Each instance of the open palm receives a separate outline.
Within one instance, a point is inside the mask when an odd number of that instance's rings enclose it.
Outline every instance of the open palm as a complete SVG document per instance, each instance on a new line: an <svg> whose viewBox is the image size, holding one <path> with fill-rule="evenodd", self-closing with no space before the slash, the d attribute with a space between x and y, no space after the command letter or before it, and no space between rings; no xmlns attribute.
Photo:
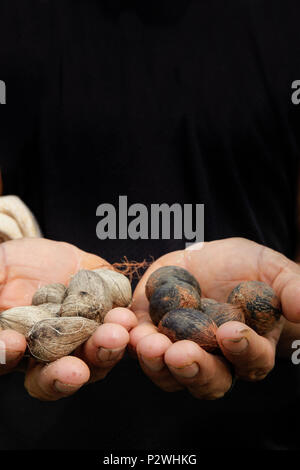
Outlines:
<svg viewBox="0 0 300 470"><path fill-rule="evenodd" d="M232 382L232 375L228 366L229 361L234 367L238 376L247 380L262 380L274 366L277 345L283 330L287 330L286 337L290 338L299 331L299 327L291 322L300 322L300 269L298 265L277 252L248 240L239 238L233 238L194 245L190 249L170 253L157 260L148 270L138 285L134 296L133 309L138 318L139 325L131 331L131 347L136 349L143 370L155 383L165 390L174 391L186 386L196 397L211 399L222 397L230 387ZM160 266L178 265L190 271L199 281L203 295L224 302L233 288L240 282L246 280L261 280L272 286L282 303L283 317L274 330L265 337L261 337L247 326L237 322L229 322L218 328L217 339L224 357L211 355L191 341L182 341L172 344L167 337L159 333L151 321L148 310L149 304L145 294L145 285L150 274Z"/></svg>
<svg viewBox="0 0 300 470"><path fill-rule="evenodd" d="M80 269L95 269L109 264L100 257L84 252L72 245L43 239L26 238L18 240L6 242L0 245L0 282L1 286L0 297L0 311L16 306L30 305L34 292L42 285L55 282L67 284L71 276ZM90 380L95 380L103 378L121 358L129 340L128 330L136 325L136 318L129 309L112 309L105 318L105 324L101 325L81 349L79 353L80 357L70 356L62 358L47 366L32 360L25 377L25 386L32 396L45 400L54 400L73 393ZM14 369L22 358L26 347L26 342L24 336L12 330L0 331L0 341L5 344L6 354L6 365L0 365L0 375L9 372Z"/></svg>

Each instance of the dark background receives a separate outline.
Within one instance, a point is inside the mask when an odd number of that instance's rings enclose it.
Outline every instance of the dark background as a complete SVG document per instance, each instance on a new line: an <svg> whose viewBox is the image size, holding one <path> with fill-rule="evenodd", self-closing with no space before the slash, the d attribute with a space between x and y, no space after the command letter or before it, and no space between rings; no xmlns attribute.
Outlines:
<svg viewBox="0 0 300 470"><path fill-rule="evenodd" d="M149 206L154 203L205 203L205 240L242 236L272 247L292 258L297 250L296 205L299 146L299 109L291 103L291 83L300 77L300 50L298 21L299 3L295 1L266 0L136 1L1 0L0 9L0 78L7 83L7 105L0 107L0 158L5 194L18 194L36 214L46 238L67 241L114 262L126 257L139 261L185 247L182 240L98 240L96 236L96 207L105 201L117 206L119 195L128 195L128 205L138 202ZM230 396L216 402L200 402L184 393L166 394L150 383L132 358L127 357L103 382L86 387L74 396L56 403L41 403L29 397L23 387L23 376L15 374L0 378L0 449L146 449L259 448L297 448L297 417L299 413L299 371L289 360L281 360L267 379L257 384L238 383Z"/></svg>

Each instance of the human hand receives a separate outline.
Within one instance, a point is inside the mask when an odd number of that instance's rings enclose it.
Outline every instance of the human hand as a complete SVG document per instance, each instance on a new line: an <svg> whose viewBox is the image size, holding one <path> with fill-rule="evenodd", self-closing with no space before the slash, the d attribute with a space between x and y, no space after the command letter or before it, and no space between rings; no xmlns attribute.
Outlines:
<svg viewBox="0 0 300 470"><path fill-rule="evenodd" d="M105 321L76 353L80 357L68 356L46 365L39 363L32 359L25 376L25 386L31 396L44 400L55 400L72 394L89 381L103 379L122 357L128 342L130 329L136 325L136 317L130 310L123 308L115 308L106 315ZM35 238L26 238L18 240L11 241L0 244L0 311L17 306L30 305L34 293L42 285L54 282L67 283L70 277L80 269L95 269L109 264L100 257L82 251L70 244ZM26 348L25 337L12 330L0 331L0 341L5 344L6 356L6 365L0 365L0 375L7 373L15 369L22 358Z"/></svg>
<svg viewBox="0 0 300 470"><path fill-rule="evenodd" d="M131 331L130 345L137 353L141 367L153 382L166 391L176 391L186 387L195 397L205 399L214 399L222 397L231 387L232 379L229 363L234 367L237 377L245 380L256 381L263 379L274 367L276 351L290 354L293 339L300 338L300 326L293 322L300 322L300 269L298 265L277 252L248 240L240 238L233 238L193 245L188 249L167 254L156 261L147 271L136 288L132 308L137 316L139 325ZM187 340L172 344L169 338L159 333L151 321L148 311L149 303L145 294L145 285L150 274L157 269L169 265L178 265L190 271L199 281L203 296L225 302L230 292L239 282L247 280L259 280L267 283L274 289L282 304L283 316L274 329L264 337L260 336L249 327L239 322L228 322L220 326L217 332L217 340L223 356L209 354L195 343Z"/></svg>

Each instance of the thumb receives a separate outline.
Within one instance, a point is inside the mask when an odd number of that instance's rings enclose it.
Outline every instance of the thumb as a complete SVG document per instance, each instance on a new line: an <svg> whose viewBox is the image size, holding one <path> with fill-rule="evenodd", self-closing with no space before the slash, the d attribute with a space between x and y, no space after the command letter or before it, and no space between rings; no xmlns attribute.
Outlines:
<svg viewBox="0 0 300 470"><path fill-rule="evenodd" d="M271 249L265 247L261 250L261 254L259 262L259 268L260 280L269 284L274 290L276 294L280 299L282 307L283 314L289 321L293 322L300 323L300 268L298 264L292 261L283 255Z"/></svg>

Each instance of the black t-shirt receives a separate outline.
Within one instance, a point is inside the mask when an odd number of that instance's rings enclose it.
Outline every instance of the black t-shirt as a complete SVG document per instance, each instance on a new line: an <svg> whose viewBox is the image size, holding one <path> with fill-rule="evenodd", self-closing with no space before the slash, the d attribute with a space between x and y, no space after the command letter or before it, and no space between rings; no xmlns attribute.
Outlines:
<svg viewBox="0 0 300 470"><path fill-rule="evenodd" d="M129 204L180 203L205 204L205 240L236 236L246 237L276 249L292 258L296 247L296 201L299 146L299 109L291 102L292 82L300 78L299 2L295 0L204 0L198 1L160 0L120 1L80 0L2 0L0 4L0 79L6 82L8 104L0 107L0 160L6 193L19 195L35 213L47 238L67 241L114 262L126 256L137 261L185 247L182 240L99 240L96 235L96 207L105 202L118 206L119 195L127 195ZM62 448L137 449L200 449L204 447L282 447L294 445L289 408L296 423L299 392L299 370L289 360L279 361L267 380L256 384L238 383L231 395L216 402L199 402L186 393L167 394L158 389L145 377L134 359L126 357L103 382L88 386L72 397L55 403L43 403L29 397L23 387L23 377L17 373L0 378L0 449Z"/></svg>

